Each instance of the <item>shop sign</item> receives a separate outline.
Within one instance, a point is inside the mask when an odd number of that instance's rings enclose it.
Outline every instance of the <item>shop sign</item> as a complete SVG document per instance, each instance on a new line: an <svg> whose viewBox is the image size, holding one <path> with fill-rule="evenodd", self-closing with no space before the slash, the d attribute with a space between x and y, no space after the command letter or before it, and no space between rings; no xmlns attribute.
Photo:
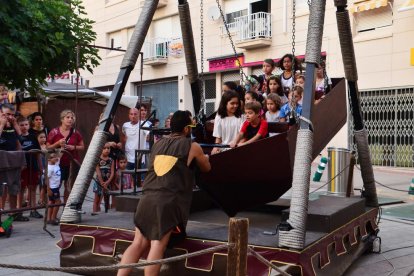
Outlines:
<svg viewBox="0 0 414 276"><path fill-rule="evenodd" d="M228 57L226 58L210 60L209 61L209 72L223 71L225 70L236 69L240 68L236 57ZM238 58L240 62L241 65L245 64L244 63L244 58L243 56L239 56Z"/></svg>

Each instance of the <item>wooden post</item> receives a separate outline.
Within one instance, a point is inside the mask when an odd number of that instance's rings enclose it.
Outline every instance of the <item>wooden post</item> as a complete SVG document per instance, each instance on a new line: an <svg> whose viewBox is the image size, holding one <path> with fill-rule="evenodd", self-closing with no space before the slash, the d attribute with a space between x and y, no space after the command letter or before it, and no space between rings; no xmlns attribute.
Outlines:
<svg viewBox="0 0 414 276"><path fill-rule="evenodd" d="M351 158L349 168L348 181L347 186L346 197L351 197L349 196L353 195L353 179L354 167L356 163L355 157L353 153L351 156Z"/></svg>
<svg viewBox="0 0 414 276"><path fill-rule="evenodd" d="M248 235L248 219L244 218L230 218L229 223L229 236L228 240L229 244L233 244L233 246L228 249L227 270L227 276L247 276L247 257Z"/></svg>

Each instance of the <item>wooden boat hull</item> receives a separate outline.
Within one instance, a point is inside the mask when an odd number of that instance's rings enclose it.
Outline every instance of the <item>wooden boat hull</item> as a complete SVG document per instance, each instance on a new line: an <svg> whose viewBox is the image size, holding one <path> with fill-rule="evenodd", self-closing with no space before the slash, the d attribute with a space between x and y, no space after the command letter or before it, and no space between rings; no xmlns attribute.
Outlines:
<svg viewBox="0 0 414 276"><path fill-rule="evenodd" d="M376 220L378 209L368 209L361 215L332 231L324 234L308 245L301 251L291 250L283 248L250 244L254 250L272 263L282 268L292 275L342 275L355 259L367 250L371 245L371 237L375 236L377 229ZM61 249L61 266L65 267L82 265L87 266L109 265L118 263L121 255L134 238L134 232L129 230L105 227L67 224L61 224L61 239L57 244ZM211 253L162 266L161 275L189 275L193 276L226 275L227 252L223 250L219 252ZM167 250L165 257L174 256L198 251L224 243L222 241L194 238L189 237L173 248ZM255 257L248 255L248 275L259 276L265 276L270 275L270 268L259 262ZM97 273L89 273L84 275L115 275L114 271L101 272ZM136 269L132 275L143 275L142 269Z"/></svg>
<svg viewBox="0 0 414 276"><path fill-rule="evenodd" d="M275 136L260 140L254 143L217 154L210 157L212 168L210 172L202 175L197 183L200 188L207 192L218 205L230 216L234 216L240 211L276 200L291 188L294 158L296 145L297 127L295 126L288 129L286 125L281 124L288 130ZM346 93L345 79L337 79L335 87L330 92L320 103L315 106L312 119L314 129L313 158L316 158L334 136L343 126L347 120Z"/></svg>

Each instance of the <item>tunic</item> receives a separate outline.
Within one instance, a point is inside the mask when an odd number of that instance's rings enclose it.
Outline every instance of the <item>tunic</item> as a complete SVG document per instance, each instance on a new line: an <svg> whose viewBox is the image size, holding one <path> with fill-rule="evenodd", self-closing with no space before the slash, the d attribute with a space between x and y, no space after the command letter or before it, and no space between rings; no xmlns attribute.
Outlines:
<svg viewBox="0 0 414 276"><path fill-rule="evenodd" d="M191 146L191 140L183 136L171 136L173 137L163 138L153 145L150 159L149 170L144 182L143 191L143 195L138 204L135 214L134 222L136 226L147 239L152 240L160 240L169 231L178 226L184 227L187 223L189 214L192 196L192 190L195 184L195 174L192 168L187 166L188 156Z"/></svg>

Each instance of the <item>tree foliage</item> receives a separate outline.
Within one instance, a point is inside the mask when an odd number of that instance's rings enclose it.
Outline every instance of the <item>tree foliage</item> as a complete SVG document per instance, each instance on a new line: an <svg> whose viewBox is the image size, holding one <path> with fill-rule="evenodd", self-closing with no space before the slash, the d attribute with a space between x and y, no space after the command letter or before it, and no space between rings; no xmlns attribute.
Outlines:
<svg viewBox="0 0 414 276"><path fill-rule="evenodd" d="M0 11L0 83L4 83L10 88L26 89L30 91L36 91L49 75L61 74L68 71L74 72L77 67L77 45L81 45L79 52L79 68L91 71L99 64L98 49L88 46L96 40L96 34L92 29L93 21L87 18L85 10L80 0L1 0Z"/></svg>

